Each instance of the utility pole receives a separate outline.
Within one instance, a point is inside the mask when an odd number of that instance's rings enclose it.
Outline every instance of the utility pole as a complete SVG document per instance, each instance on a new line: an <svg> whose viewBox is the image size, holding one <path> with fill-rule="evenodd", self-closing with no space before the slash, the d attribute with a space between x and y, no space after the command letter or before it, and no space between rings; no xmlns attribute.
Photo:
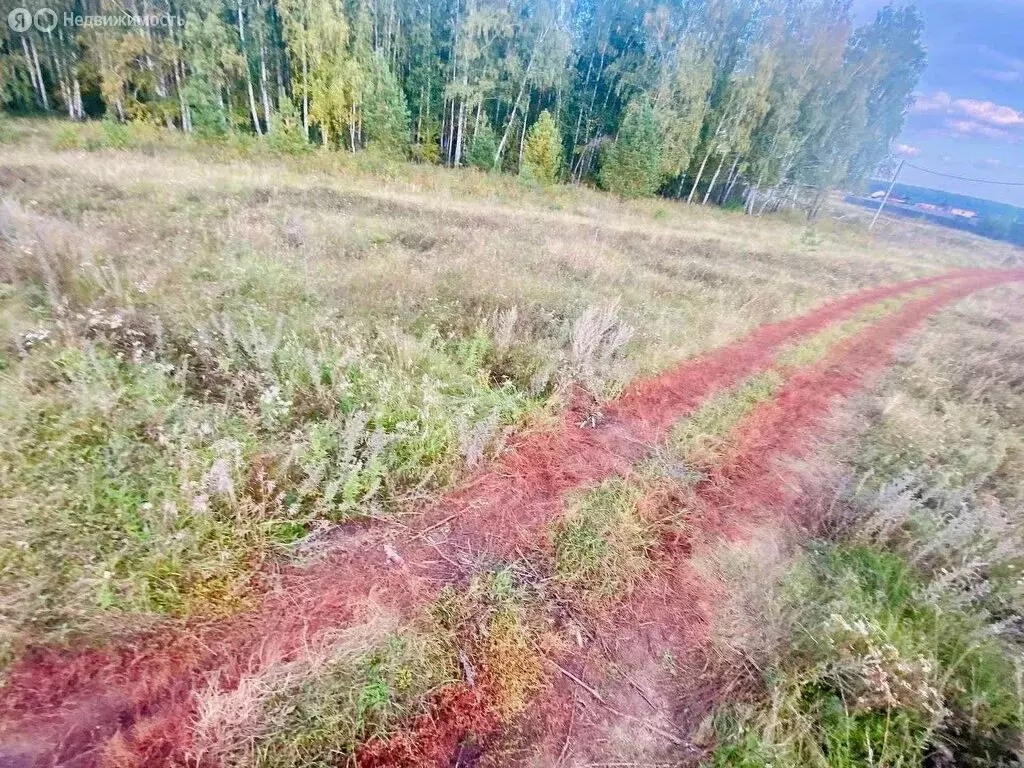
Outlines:
<svg viewBox="0 0 1024 768"><path fill-rule="evenodd" d="M905 159L900 161L884 197L869 226L869 231L873 230L876 223L890 197L892 192L906 161Z"/></svg>

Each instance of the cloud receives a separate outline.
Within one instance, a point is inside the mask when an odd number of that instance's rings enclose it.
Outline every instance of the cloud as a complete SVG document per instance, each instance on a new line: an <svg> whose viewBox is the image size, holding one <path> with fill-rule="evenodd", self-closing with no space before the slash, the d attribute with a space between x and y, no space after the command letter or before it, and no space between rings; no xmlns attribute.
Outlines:
<svg viewBox="0 0 1024 768"><path fill-rule="evenodd" d="M1003 53L983 44L979 49L980 55L989 61L989 65L974 70L974 73L982 77L1002 83L1012 83L1024 81L1024 59Z"/></svg>
<svg viewBox="0 0 1024 768"><path fill-rule="evenodd" d="M951 120L945 122L945 126L954 134L961 136L976 136L1001 141L1014 141L1015 137L1011 132L975 121L969 120Z"/></svg>
<svg viewBox="0 0 1024 768"><path fill-rule="evenodd" d="M982 77L1002 83L1014 83L1024 80L1024 75L1021 71L1009 70L1003 70L982 68L980 69L975 69L974 73Z"/></svg>
<svg viewBox="0 0 1024 768"><path fill-rule="evenodd" d="M899 155L907 157L919 157L922 151L917 147L905 144L897 144L894 148L894 152Z"/></svg>
<svg viewBox="0 0 1024 768"><path fill-rule="evenodd" d="M937 91L930 94L919 94L910 111L912 115L937 117L947 133L962 136L972 135L995 140L1014 142L1024 138L1024 113L1009 106L982 100L963 98L955 99L947 92Z"/></svg>
<svg viewBox="0 0 1024 768"><path fill-rule="evenodd" d="M922 114L935 112L948 109L952 105L953 99L947 92L941 91L936 91L930 95L918 94L915 102L912 106L910 112L916 114Z"/></svg>
<svg viewBox="0 0 1024 768"><path fill-rule="evenodd" d="M952 103L967 116L981 122L1002 128L1024 127L1024 113L1019 112L1009 106L999 105L989 101L982 101L967 99L959 99Z"/></svg>

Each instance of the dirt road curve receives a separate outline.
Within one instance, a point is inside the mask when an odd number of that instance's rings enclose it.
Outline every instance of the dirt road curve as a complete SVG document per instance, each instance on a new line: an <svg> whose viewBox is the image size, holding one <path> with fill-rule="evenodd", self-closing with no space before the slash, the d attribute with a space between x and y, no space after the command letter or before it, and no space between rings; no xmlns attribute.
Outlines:
<svg viewBox="0 0 1024 768"><path fill-rule="evenodd" d="M378 524L348 527L324 545L328 553L313 565L265 575L259 608L247 614L164 633L154 632L114 648L80 650L35 649L15 666L0 696L0 766L98 766L117 755L117 764L155 766L187 762L195 695L215 671L222 687L259 670L272 646L275 661L287 660L321 632L351 624L381 606L410 617L446 584L463 581L470 565L465 552L505 559L527 549L563 511L565 493L624 471L659 444L673 424L713 394L769 367L781 347L810 335L872 303L932 285L934 290L836 347L824 361L794 375L774 400L761 406L741 427L733 451L715 475L697 486L704 526L727 528L731 519L787 504L785 485L767 481L776 455L797 451L801 440L827 412L835 397L851 393L872 372L885 367L894 345L939 308L974 291L1024 277L1024 272L975 270L871 289L826 305L802 317L761 328L742 341L685 362L658 377L636 382L606 410L598 427L580 426L580 414L569 412L558 430L519 436L501 458L419 515L414 528ZM486 730L476 692L467 689L447 691L401 743L369 752L359 764L394 765L445 764L467 728ZM652 616L651 632L679 623L681 614L663 599L682 572L667 566L649 588L631 598L634 609Z"/></svg>

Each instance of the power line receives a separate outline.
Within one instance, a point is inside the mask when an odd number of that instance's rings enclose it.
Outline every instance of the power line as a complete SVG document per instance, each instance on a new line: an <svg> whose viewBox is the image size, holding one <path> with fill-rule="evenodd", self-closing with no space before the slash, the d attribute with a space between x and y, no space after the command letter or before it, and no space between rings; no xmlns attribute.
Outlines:
<svg viewBox="0 0 1024 768"><path fill-rule="evenodd" d="M971 178L957 175L938 172L908 163L905 163L906 166L927 173L942 177L947 178L970 182L1003 186L1020 187L1024 187L1024 182L1010 182Z"/></svg>

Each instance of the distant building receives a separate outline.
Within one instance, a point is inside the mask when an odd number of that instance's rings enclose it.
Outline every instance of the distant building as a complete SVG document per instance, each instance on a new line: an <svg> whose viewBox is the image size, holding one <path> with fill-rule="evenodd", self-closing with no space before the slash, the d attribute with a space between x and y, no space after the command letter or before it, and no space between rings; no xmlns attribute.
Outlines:
<svg viewBox="0 0 1024 768"><path fill-rule="evenodd" d="M953 208L949 211L951 215L957 216L969 219L973 219L978 216L977 212L967 209Z"/></svg>
<svg viewBox="0 0 1024 768"><path fill-rule="evenodd" d="M942 208L937 205L929 203L917 203L915 206L917 209L930 212L941 212Z"/></svg>
<svg viewBox="0 0 1024 768"><path fill-rule="evenodd" d="M886 197L886 190L878 190L869 194L869 198L876 201L880 201ZM894 194L889 197L889 203L904 204L908 203L908 199Z"/></svg>

